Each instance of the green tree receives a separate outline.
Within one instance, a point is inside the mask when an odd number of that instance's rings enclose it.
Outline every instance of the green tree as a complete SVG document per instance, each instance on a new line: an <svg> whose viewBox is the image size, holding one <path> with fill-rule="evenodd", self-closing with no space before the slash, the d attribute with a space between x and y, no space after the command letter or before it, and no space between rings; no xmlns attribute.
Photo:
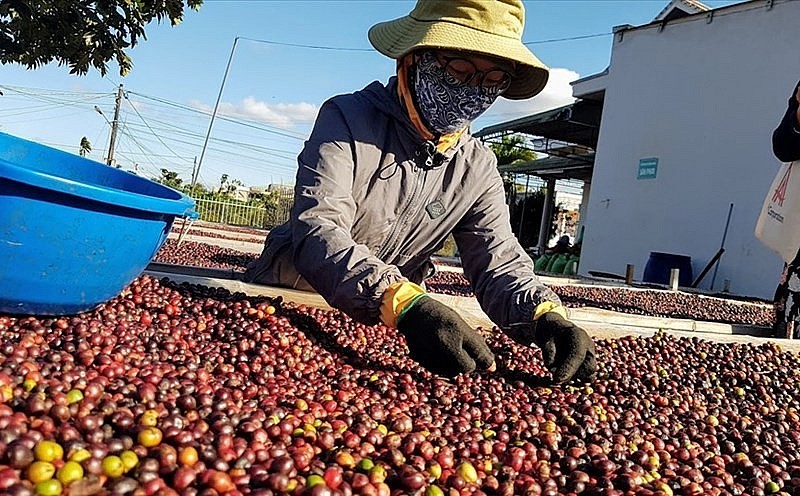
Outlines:
<svg viewBox="0 0 800 496"><path fill-rule="evenodd" d="M519 135L503 135L500 142L490 144L490 147L497 157L498 166L512 164L518 162L524 162L536 160L537 156L535 151L525 147L525 139ZM514 174L512 173L506 173L502 175L506 194L507 203L512 204L516 201L517 194L519 189L516 184Z"/></svg>
<svg viewBox="0 0 800 496"><path fill-rule="evenodd" d="M211 192L203 185L199 183L195 183L194 187L190 186L186 187L188 194L194 198L208 198L212 196Z"/></svg>
<svg viewBox="0 0 800 496"><path fill-rule="evenodd" d="M277 208L280 200L280 196L278 192L274 190L268 190L260 193L251 193L248 202L254 205L263 207L268 210Z"/></svg>
<svg viewBox="0 0 800 496"><path fill-rule="evenodd" d="M516 135L503 135L499 143L492 143L490 147L497 157L498 165L505 165L517 162L523 162L536 160L537 156L535 151L525 147L525 140L522 136Z"/></svg>
<svg viewBox="0 0 800 496"><path fill-rule="evenodd" d="M243 182L237 179L231 179L227 185L225 192L227 195L232 196L236 191L238 187L244 186Z"/></svg>
<svg viewBox="0 0 800 496"><path fill-rule="evenodd" d="M538 234L544 200L544 191L526 192L520 199L519 195L525 188L517 183L514 173L505 173L503 178L513 231L524 248L535 245L538 240ZM526 147L525 138L519 135L504 135L498 143L492 143L490 147L497 157L498 165L507 165L516 163L533 161L537 159L536 152Z"/></svg>
<svg viewBox="0 0 800 496"><path fill-rule="evenodd" d="M140 39L146 39L144 27L154 20L161 21L167 18L174 27L183 20L185 6L198 11L203 0L0 0L0 64L16 63L32 69L54 61L61 65L68 65L72 74L84 75L92 66L104 75L108 72L107 62L115 58L121 75L125 77L132 67L132 61L125 51L136 46Z"/></svg>
<svg viewBox="0 0 800 496"><path fill-rule="evenodd" d="M545 196L545 190L539 190L531 192L515 201L510 207L510 218L513 232L524 248L535 246L538 242L538 237ZM553 228L551 225L551 232Z"/></svg>
<svg viewBox="0 0 800 496"><path fill-rule="evenodd" d="M177 190L181 190L183 186L183 180L178 177L178 173L164 168L161 168L161 177L157 178L156 181L164 185Z"/></svg>
<svg viewBox="0 0 800 496"><path fill-rule="evenodd" d="M85 136L81 138L81 139L79 147L79 153L81 157L85 157L87 155L92 151L92 147L90 142L86 136Z"/></svg>

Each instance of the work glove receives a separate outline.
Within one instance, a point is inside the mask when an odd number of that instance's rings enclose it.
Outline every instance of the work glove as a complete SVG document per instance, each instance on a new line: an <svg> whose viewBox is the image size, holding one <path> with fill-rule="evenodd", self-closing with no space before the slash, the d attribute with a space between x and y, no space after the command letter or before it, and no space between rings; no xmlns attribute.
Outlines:
<svg viewBox="0 0 800 496"><path fill-rule="evenodd" d="M479 333L468 325L454 310L424 294L415 300L404 309L397 321L397 328L406 338L411 358L433 373L447 377L452 377L464 372L471 372L477 369L494 370L494 356Z"/></svg>
<svg viewBox="0 0 800 496"><path fill-rule="evenodd" d="M546 312L533 322L515 324L505 329L507 334L518 343L528 346L535 344L541 349L545 366L551 373L554 384L560 384L572 381L579 382L588 382L593 380L597 369L595 344L585 331L556 312Z"/></svg>

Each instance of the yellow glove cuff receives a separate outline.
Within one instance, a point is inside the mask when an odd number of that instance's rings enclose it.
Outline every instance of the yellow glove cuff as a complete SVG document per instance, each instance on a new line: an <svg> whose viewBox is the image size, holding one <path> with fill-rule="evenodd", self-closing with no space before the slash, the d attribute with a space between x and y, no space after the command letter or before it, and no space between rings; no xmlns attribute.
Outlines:
<svg viewBox="0 0 800 496"><path fill-rule="evenodd" d="M396 327L397 318L402 312L408 304L426 292L418 285L408 281L400 281L389 286L382 295L382 300L380 308L380 318L383 323L392 327Z"/></svg>
<svg viewBox="0 0 800 496"><path fill-rule="evenodd" d="M533 320L537 319L547 312L553 312L557 313L563 317L563 318L567 319L566 309L562 306L550 301L546 301L539 304L535 309L534 313Z"/></svg>

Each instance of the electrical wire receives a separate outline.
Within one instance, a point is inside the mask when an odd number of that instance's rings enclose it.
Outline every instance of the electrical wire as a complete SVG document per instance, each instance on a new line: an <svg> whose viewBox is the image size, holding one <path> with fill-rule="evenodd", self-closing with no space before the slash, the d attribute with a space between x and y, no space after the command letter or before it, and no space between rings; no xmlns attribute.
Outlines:
<svg viewBox="0 0 800 496"><path fill-rule="evenodd" d="M294 134L266 125L257 125L225 116L217 116L218 119L247 127L290 138L297 140L304 140L307 138L299 134ZM210 117L212 112L194 108L186 105L180 104L156 97L151 96L136 92L131 93L147 99L159 102L163 104L191 112L195 112Z"/></svg>
<svg viewBox="0 0 800 496"><path fill-rule="evenodd" d="M142 172L160 178L160 169L164 167L175 169L181 173L189 173L190 169L168 158L177 158L180 162L187 163L189 159L167 141L191 147L193 152L202 136L200 132L194 132L184 127L174 125L174 119L170 122L148 118L137 108L136 103L127 94L123 93L136 114L139 121L124 122L118 125L118 136L116 155L119 163L137 164ZM51 119L63 116L76 115L76 112L60 113L54 117L52 111L69 107L95 112L102 105L109 104L114 95L106 93L61 92L54 90L9 86L0 86L6 94L5 102L10 97L22 100L43 102L34 106L0 109L0 114L6 118L27 115L26 122ZM265 165L278 174L293 173L296 167L294 162L295 152L224 138L213 138L211 151L223 155L228 161L232 157L243 159L238 165L242 169L263 172ZM174 109L178 108L194 116L208 117L207 112L155 97L156 103L166 109L173 109L170 114L174 118ZM225 117L226 121L236 124L244 124L247 128L274 134L276 131L267 127L239 121L235 119ZM145 143L143 132L149 137L154 137L168 153L158 153ZM277 133L294 141L303 137L284 132ZM93 153L105 156L107 149L94 146ZM75 146L53 143L49 145L71 150ZM108 126L112 126L105 112L99 111ZM45 114L41 118L29 117L37 112ZM258 154L236 152L235 149L251 151ZM95 140L99 144L102 129ZM174 139L181 135L190 139ZM246 161L257 162L258 165L247 164ZM265 160L270 156L277 160ZM164 161L158 164L153 160Z"/></svg>
<svg viewBox="0 0 800 496"><path fill-rule="evenodd" d="M272 40L257 39L241 36L240 35L239 39L256 43L297 48L320 50L346 52L374 52L374 48L341 47L320 45L314 45L284 42ZM556 38L523 42L524 45L536 45L581 40L607 36L611 36L611 32L598 33L583 35L579 35L568 37Z"/></svg>
<svg viewBox="0 0 800 496"><path fill-rule="evenodd" d="M296 150L289 150L267 147L250 143L221 138L216 138L212 137L211 139L217 141L228 144L246 147L250 148L256 151L261 151L265 153L272 152L272 154L279 157L281 153L283 158L294 158L296 155ZM175 125L171 122L162 121L151 117L149 122L161 125L161 127L155 126L155 130L160 130L169 131L176 134L188 137L195 137L202 142L203 134L199 131L194 131Z"/></svg>
<svg viewBox="0 0 800 496"><path fill-rule="evenodd" d="M119 126L118 131L122 137L126 137L132 141L143 153L143 157L152 165L154 170L160 170L159 166L153 162L152 158L152 151L144 145L131 133L127 132L128 128L124 123L123 125ZM185 168L180 167L176 164L168 162L171 167L176 167L182 172L186 172Z"/></svg>
<svg viewBox="0 0 800 496"><path fill-rule="evenodd" d="M294 159L297 152L261 146L256 144L222 138L212 138L212 141L223 144L246 148L263 154L269 156L282 159ZM149 119L155 124L148 128L151 132L168 131L173 135L169 139L173 142L192 145L198 145L202 140L202 135L198 133L168 125L163 127L158 126L159 121L155 119ZM142 129L140 124L134 123L129 123L128 126L134 129ZM181 136L188 139L179 139L174 136Z"/></svg>
<svg viewBox="0 0 800 496"><path fill-rule="evenodd" d="M131 107L137 115L152 133L155 138L169 151L175 155L178 158L182 160L186 160L186 158L179 155L170 148L161 138L150 126L135 106L128 97L124 91L123 96L129 103Z"/></svg>

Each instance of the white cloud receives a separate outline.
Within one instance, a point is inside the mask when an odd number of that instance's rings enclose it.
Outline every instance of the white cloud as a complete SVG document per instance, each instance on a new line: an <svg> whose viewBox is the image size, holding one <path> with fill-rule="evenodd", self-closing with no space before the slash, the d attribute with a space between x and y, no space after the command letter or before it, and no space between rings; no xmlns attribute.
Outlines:
<svg viewBox="0 0 800 496"><path fill-rule="evenodd" d="M475 131L487 126L534 114L568 104L573 102L571 82L579 78L579 74L573 70L562 68L551 68L548 82L544 90L537 96L528 100L514 101L501 98L482 116L474 123L473 130ZM217 114L234 118L260 122L280 129L290 129L313 124L319 109L317 105L303 102L299 103L285 103L271 104L252 97L248 97L237 103L221 102ZM196 108L209 112L213 110L209 105L195 101L191 104Z"/></svg>
<svg viewBox="0 0 800 496"><path fill-rule="evenodd" d="M573 102L572 89L570 82L574 81L580 77L578 73L572 70L563 68L551 68L548 83L542 92L533 98L525 100L511 100L500 98L476 123L472 130L476 131L487 126L527 116L562 106Z"/></svg>
<svg viewBox="0 0 800 496"><path fill-rule="evenodd" d="M305 102L289 104L285 103L271 104L257 100L252 97L248 97L238 103L223 102L219 104L218 115L234 118L260 122L275 127L283 129L291 129L299 125L307 125L313 123L318 111L318 106ZM198 102L193 102L194 107L211 112L213 108Z"/></svg>

